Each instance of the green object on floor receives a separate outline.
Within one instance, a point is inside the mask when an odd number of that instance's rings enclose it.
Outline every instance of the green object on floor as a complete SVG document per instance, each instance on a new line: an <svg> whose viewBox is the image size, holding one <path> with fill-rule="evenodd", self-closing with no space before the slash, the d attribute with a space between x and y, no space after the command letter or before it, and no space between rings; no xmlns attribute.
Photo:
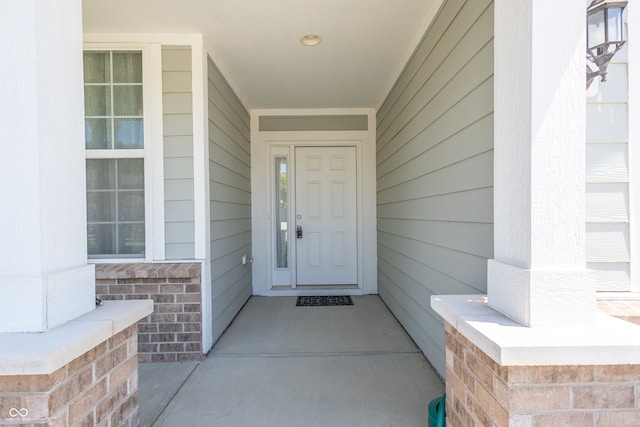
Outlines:
<svg viewBox="0 0 640 427"><path fill-rule="evenodd" d="M432 400L428 406L428 427L445 427L446 423L445 418L446 417L445 410L445 404L446 394L442 395L442 396Z"/></svg>

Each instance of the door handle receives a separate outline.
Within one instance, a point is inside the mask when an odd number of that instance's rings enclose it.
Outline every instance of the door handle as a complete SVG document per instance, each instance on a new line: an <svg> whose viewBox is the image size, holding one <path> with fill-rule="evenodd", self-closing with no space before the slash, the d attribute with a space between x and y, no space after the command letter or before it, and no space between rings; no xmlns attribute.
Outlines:
<svg viewBox="0 0 640 427"><path fill-rule="evenodd" d="M303 232L302 227L301 225L297 225L296 230L296 234L298 239L301 239L303 236Z"/></svg>

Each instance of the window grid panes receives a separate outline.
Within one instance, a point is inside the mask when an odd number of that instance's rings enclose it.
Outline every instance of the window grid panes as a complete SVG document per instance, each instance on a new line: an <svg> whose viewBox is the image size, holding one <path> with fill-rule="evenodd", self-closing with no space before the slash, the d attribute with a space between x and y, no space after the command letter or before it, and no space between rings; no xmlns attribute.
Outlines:
<svg viewBox="0 0 640 427"><path fill-rule="evenodd" d="M106 52L96 52L92 51L84 53L85 103L85 140L87 149L139 149L144 148L143 121L142 53L129 51L119 52L112 51Z"/></svg>
<svg viewBox="0 0 640 427"><path fill-rule="evenodd" d="M121 256L144 256L145 227L144 218L144 167L142 159L87 159L87 196L88 252L90 257Z"/></svg>
<svg viewBox="0 0 640 427"><path fill-rule="evenodd" d="M142 51L84 51L85 132L87 187L87 238L88 254L90 258L141 258L145 256L145 205L143 107Z"/></svg>

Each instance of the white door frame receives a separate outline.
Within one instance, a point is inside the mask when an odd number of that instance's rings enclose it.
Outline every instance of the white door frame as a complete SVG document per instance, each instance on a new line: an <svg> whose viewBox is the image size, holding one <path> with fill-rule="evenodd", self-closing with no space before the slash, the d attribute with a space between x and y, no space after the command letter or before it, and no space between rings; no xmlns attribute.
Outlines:
<svg viewBox="0 0 640 427"><path fill-rule="evenodd" d="M252 197L253 291L254 295L274 296L317 295L356 295L377 293L377 265L375 147L375 112L370 109L347 110L263 110L253 111L251 116ZM358 232L358 288L333 289L271 288L272 280L272 195L272 147L289 147L289 159L293 158L295 146L329 146L356 146L356 148ZM265 115L343 115L364 114L368 115L368 131L279 131L261 132L258 128L259 117ZM295 261L292 256L291 274L295 273ZM288 224L293 224L291 217Z"/></svg>

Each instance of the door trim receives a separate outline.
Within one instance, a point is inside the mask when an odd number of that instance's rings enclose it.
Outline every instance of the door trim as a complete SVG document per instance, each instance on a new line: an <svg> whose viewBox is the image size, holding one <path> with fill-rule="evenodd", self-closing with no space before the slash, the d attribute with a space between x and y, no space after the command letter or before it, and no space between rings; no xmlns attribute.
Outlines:
<svg viewBox="0 0 640 427"><path fill-rule="evenodd" d="M362 140L325 141L313 140L307 141L300 140L296 141L270 141L265 145L268 151L265 181L269 183L267 194L267 211L271 213L267 221L267 243L268 277L266 285L268 291L277 291L279 295L288 290L300 292L312 292L314 296L320 291L325 291L329 294L337 293L353 294L362 293L363 287L361 281L363 267L361 254L363 247L362 230L362 202L360 169L361 165L359 153L362 147ZM298 240L292 235L296 222L295 216L297 175L295 159L296 155L296 149L302 147L353 147L356 151L356 198L357 286L347 285L343 286L337 285L302 285L298 288L297 279L297 256L296 258ZM288 255L289 268L286 275L275 269L275 208L274 204L275 196L275 179L274 158L284 156L289 157L288 170L289 181L288 190L288 202L289 206L288 217L289 240Z"/></svg>

